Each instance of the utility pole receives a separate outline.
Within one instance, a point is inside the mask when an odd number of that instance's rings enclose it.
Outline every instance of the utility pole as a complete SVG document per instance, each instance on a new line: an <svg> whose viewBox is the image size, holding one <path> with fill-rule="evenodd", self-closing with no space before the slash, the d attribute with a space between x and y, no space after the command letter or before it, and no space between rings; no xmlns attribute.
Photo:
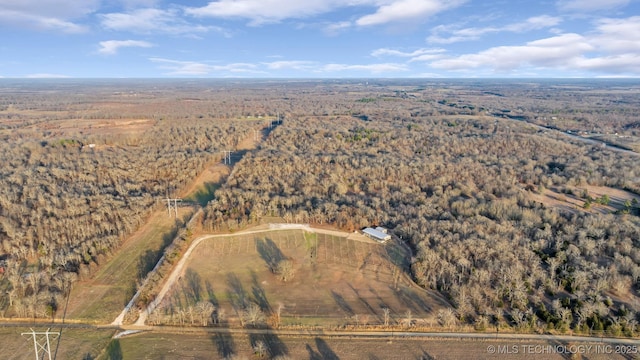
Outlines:
<svg viewBox="0 0 640 360"><path fill-rule="evenodd" d="M168 210L168 214L171 218L172 214L172 208L173 208L175 215L176 219L178 216L177 203L178 201L182 201L182 199L175 199L177 198L171 199L167 197L166 199L167 203ZM173 200L173 205L172 203Z"/></svg>
<svg viewBox="0 0 640 360"><path fill-rule="evenodd" d="M43 356L42 359L45 359L43 355L47 355L48 360L52 360L51 353L51 349L50 345L51 341L55 341L61 334L58 332L51 332L49 328L44 332L37 332L30 328L30 332L21 333L22 336L27 335L31 335L33 339L34 344L35 358L37 360L41 359L40 355L42 352ZM50 340L50 336L54 336Z"/></svg>
<svg viewBox="0 0 640 360"><path fill-rule="evenodd" d="M224 151L221 151L225 154L224 159L224 164L229 165L231 165L231 155L232 151L228 150Z"/></svg>

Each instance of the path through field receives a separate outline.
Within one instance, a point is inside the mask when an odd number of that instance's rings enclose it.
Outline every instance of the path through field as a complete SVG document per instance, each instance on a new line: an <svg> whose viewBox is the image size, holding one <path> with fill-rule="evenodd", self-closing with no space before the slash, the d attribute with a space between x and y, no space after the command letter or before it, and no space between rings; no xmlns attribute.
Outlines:
<svg viewBox="0 0 640 360"><path fill-rule="evenodd" d="M272 232L287 230L302 230L311 233L319 233L336 236L347 239L351 241L358 241L372 243L374 242L360 234L343 232L332 230L312 228L307 225L299 224L273 224L268 228L250 230L229 234L205 235L198 238L193 242L165 281L163 286L153 302L149 304L145 311L142 311L135 325L140 326L145 325L148 315L151 314L162 301L171 288L175 285L176 281L180 278L190 257L194 250L198 248L203 241L214 239L219 239L257 234L264 234Z"/></svg>
<svg viewBox="0 0 640 360"><path fill-rule="evenodd" d="M221 164L218 160L213 161L206 166L204 170L192 183L179 193L180 197L192 200L204 206L206 202L212 199L213 192L222 181L230 174L231 168L241 157L232 157L232 163L228 165ZM141 291L145 286L150 276L164 260L164 255L156 262L154 267L145 278L142 284L132 296L120 313L111 324L114 325L122 325L127 312L132 308L140 294ZM237 149L242 154L247 151L254 149L262 139L258 138L257 140L253 134L238 144ZM197 212L192 212L188 220L184 223L190 223L202 213L200 208ZM153 214L150 219L166 217L166 213L162 210Z"/></svg>

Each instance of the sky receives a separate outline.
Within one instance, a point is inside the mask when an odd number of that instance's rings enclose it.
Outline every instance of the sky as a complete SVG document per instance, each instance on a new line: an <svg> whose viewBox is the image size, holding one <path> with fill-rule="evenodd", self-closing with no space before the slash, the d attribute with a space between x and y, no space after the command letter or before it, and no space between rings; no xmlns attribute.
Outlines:
<svg viewBox="0 0 640 360"><path fill-rule="evenodd" d="M9 78L561 78L640 77L640 0L253 0L0 0L0 77Z"/></svg>

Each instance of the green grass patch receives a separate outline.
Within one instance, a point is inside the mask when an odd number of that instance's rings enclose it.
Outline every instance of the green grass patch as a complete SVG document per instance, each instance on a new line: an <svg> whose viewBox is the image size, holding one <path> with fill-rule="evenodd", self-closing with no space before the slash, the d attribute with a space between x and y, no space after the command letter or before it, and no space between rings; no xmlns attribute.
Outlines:
<svg viewBox="0 0 640 360"><path fill-rule="evenodd" d="M202 207L206 206L210 201L214 199L214 194L216 190L220 187L219 183L210 182L206 182L194 192L188 195L185 200L197 202Z"/></svg>
<svg viewBox="0 0 640 360"><path fill-rule="evenodd" d="M136 283L140 282L153 267L162 255L164 248L170 244L176 235L180 224L165 215L156 217L138 233L133 235L111 259L100 267L90 280L77 283L72 289L67 318L72 319L86 320L98 323L112 322L136 292Z"/></svg>

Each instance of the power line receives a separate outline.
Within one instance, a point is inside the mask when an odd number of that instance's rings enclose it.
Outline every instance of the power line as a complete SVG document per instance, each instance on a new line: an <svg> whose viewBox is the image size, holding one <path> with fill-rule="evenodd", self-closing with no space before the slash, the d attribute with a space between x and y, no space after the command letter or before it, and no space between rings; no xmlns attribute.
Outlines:
<svg viewBox="0 0 640 360"><path fill-rule="evenodd" d="M172 214L172 208L173 208L175 215L176 219L178 217L177 202L180 201L181 203L182 199L171 199L167 197L165 200L167 201L167 203L168 213L171 218ZM173 205L172 203L173 201Z"/></svg>
<svg viewBox="0 0 640 360"><path fill-rule="evenodd" d="M225 154L223 160L224 158L224 164L227 165L231 165L231 155L232 151L228 150L223 150L225 151L221 151Z"/></svg>
<svg viewBox="0 0 640 360"><path fill-rule="evenodd" d="M31 332L20 333L22 336L27 335L31 335L33 339L34 343L35 359L40 360L40 355L42 352L44 360L44 355L47 355L48 360L52 359L51 355L51 351L50 342L56 340L60 336L60 332L52 332L48 329L44 332L37 332L31 328ZM54 336L51 340L49 336Z"/></svg>

